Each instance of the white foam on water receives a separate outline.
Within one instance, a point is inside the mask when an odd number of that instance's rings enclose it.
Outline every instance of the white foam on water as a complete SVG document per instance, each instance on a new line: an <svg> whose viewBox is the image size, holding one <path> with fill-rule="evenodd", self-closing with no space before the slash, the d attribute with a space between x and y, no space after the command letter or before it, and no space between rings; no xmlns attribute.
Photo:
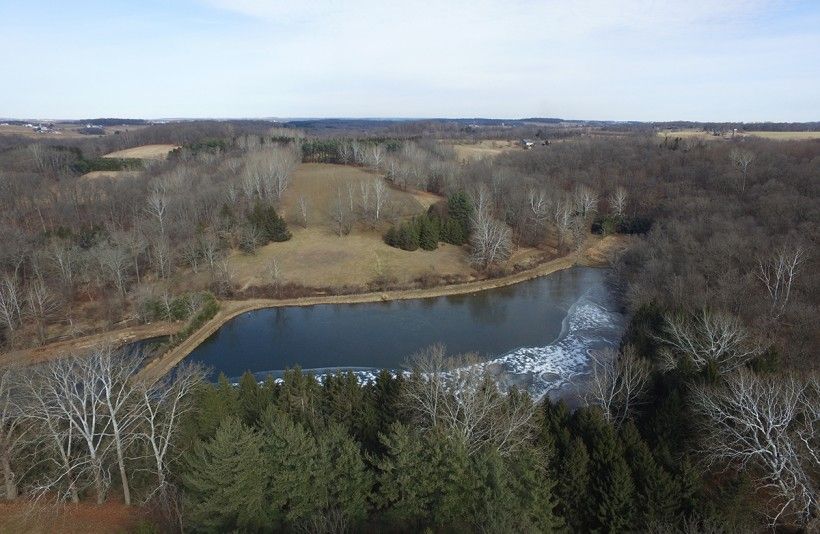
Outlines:
<svg viewBox="0 0 820 534"><path fill-rule="evenodd" d="M571 384L575 377L589 372L590 364L590 351L607 346L617 345L622 329L622 317L619 313L608 310L585 294L569 309L559 336L549 345L541 347L522 347L500 357L491 360L481 365L496 367L500 371L499 380L502 386L518 385L527 389L534 398L538 399L554 390Z"/></svg>

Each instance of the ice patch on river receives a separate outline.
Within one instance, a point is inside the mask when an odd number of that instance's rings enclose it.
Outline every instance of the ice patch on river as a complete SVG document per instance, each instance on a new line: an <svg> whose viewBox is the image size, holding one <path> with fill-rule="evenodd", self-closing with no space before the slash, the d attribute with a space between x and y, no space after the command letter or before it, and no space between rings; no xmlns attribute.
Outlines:
<svg viewBox="0 0 820 534"><path fill-rule="evenodd" d="M523 389L527 389L535 399L559 390L570 390L579 376L588 374L590 369L590 351L618 345L623 327L623 318L621 314L610 310L589 295L584 295L571 306L564 320L561 333L552 343L543 347L523 347L483 364L495 371L502 386L516 386Z"/></svg>
<svg viewBox="0 0 820 534"><path fill-rule="evenodd" d="M611 309L614 305L610 296L603 292L589 291L570 306L562 323L562 330L555 340L543 347L522 347L500 356L493 357L480 364L492 372L503 389L514 386L528 391L533 398L539 399L547 394L553 397L571 397L579 395L578 388L590 371L590 352L607 347L617 347L623 331L624 323L623 315ZM316 376L320 382L329 374L345 371L353 372L363 384L375 381L380 369L343 367L337 368L304 369ZM273 373L269 372L254 373L261 380ZM281 371L274 374L276 381L281 381Z"/></svg>

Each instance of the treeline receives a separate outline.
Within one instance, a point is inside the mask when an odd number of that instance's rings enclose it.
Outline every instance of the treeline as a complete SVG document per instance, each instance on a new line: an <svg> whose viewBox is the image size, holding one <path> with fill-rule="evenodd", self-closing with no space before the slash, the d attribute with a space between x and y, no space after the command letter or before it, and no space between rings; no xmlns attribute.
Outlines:
<svg viewBox="0 0 820 534"><path fill-rule="evenodd" d="M297 370L287 372L280 384L269 379L261 385L248 373L235 388L223 380L200 391L195 404L200 407L185 429L195 443L177 470L186 499L189 525L194 530L314 529L318 531L367 530L415 531L431 528L436 530L533 532L649 529L682 525L684 521L723 521L718 503L708 504L698 472L686 456L658 457L633 423L616 430L595 407L570 412L562 403L532 403L525 395L498 393L489 375L471 368L459 368L452 380L423 373L445 371L444 361L429 358L416 362L413 373L405 377L383 372L373 382L361 386L353 374L327 376L322 382ZM487 390L478 395L465 395L467 386Z"/></svg>

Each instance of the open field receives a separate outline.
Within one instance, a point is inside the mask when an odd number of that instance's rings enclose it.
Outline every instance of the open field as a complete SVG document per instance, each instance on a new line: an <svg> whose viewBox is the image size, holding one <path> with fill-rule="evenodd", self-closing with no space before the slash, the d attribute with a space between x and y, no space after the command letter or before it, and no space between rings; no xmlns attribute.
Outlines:
<svg viewBox="0 0 820 534"><path fill-rule="evenodd" d="M122 179L134 178L140 175L140 171L128 170L130 171L91 171L81 176L82 179L88 180L111 179L119 180Z"/></svg>
<svg viewBox="0 0 820 534"><path fill-rule="evenodd" d="M786 132L764 131L751 131L743 133L746 135L777 140L803 140L820 139L820 131L800 131Z"/></svg>
<svg viewBox="0 0 820 534"><path fill-rule="evenodd" d="M53 129L47 132L38 132L24 125L14 125L6 124L0 125L0 136L5 135L15 135L37 139L79 139L100 137L95 135L89 135L81 133L77 130L83 127L83 125L63 123L55 123ZM146 127L147 125L120 125L116 126L104 126L105 135L114 135L116 131L135 131Z"/></svg>
<svg viewBox="0 0 820 534"><path fill-rule="evenodd" d="M283 196L280 211L290 226L294 227L302 223L299 207L299 198L304 197L308 204L308 226L322 225L329 228L333 224L332 211L340 196L347 209L350 210L350 194L352 193L355 212L360 201L362 183L385 179L381 174L359 167L317 163L305 163L299 165L292 175L292 183ZM389 220L393 218L410 216L422 212L430 203L430 193L412 193L390 188L387 205L384 210L384 219ZM418 199L424 199L424 204Z"/></svg>
<svg viewBox="0 0 820 534"><path fill-rule="evenodd" d="M462 248L442 243L435 251L406 251L386 245L382 239L381 233L374 231L355 231L349 235L340 237L324 227L304 228L292 227L293 238L289 242L271 243L261 248L253 255L235 253L231 259L234 275L240 282L241 287L271 283L266 277L266 270L272 259L276 258L282 280L307 286L324 287L362 286L375 279L380 273L401 283L407 283L427 273L433 273L444 276L453 275L473 276L473 271L467 262L467 254Z"/></svg>
<svg viewBox="0 0 820 534"><path fill-rule="evenodd" d="M479 141L464 141L446 142L445 144L452 146L459 161L466 161L482 159L488 157L494 157L506 151L515 150L521 150L521 147L516 145L515 141L507 140L481 140Z"/></svg>
<svg viewBox="0 0 820 534"><path fill-rule="evenodd" d="M150 144L116 151L102 156L108 158L125 158L148 159L165 159L170 151L180 147L172 144Z"/></svg>
<svg viewBox="0 0 820 534"><path fill-rule="evenodd" d="M803 140L820 139L820 131L738 131L734 137L757 137L776 140ZM695 138L709 141L714 140L729 139L734 138L730 132L725 132L721 135L717 136L699 129L684 129L682 130L662 130L657 133L658 137L668 137L673 138L678 137L684 139L691 139Z"/></svg>

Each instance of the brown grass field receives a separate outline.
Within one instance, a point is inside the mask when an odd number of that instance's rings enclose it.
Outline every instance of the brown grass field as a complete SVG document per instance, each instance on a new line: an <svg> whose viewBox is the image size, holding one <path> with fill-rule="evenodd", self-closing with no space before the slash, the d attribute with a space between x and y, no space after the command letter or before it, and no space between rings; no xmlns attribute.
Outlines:
<svg viewBox="0 0 820 534"><path fill-rule="evenodd" d="M306 163L298 166L292 176L292 183L283 196L280 211L291 227L301 224L301 217L298 204L300 196L308 201L308 216L309 226L320 225L330 227L332 223L332 209L340 193L343 201L349 205L349 195L348 186L353 187L354 203L358 202L361 183L384 179L381 174L362 168L340 165L313 163ZM440 198L428 193L416 192L406 192L391 188L389 194L389 202L383 218L388 219L415 215Z"/></svg>
<svg viewBox="0 0 820 534"><path fill-rule="evenodd" d="M231 259L234 275L242 288L270 283L266 268L275 257L283 281L313 287L363 286L381 275L406 284L428 272L442 276L455 275L471 276L473 272L467 262L467 254L459 247L444 244L434 251L405 251L385 245L381 237L392 221L421 213L441 198L430 193L418 191L406 191L390 188L382 222L374 228L362 223L353 224L350 234L339 237L335 230L331 211L339 195L349 210L349 186L353 188L354 204L358 203L361 183L384 179L381 175L366 169L339 165L308 163L299 166L293 174L292 183L283 197L280 210L294 236L290 241L262 246L253 256L235 252ZM301 196L308 201L308 228L303 228L298 203Z"/></svg>
<svg viewBox="0 0 820 534"><path fill-rule="evenodd" d="M515 150L521 150L521 147L516 145L515 141L499 139L497 140L463 141L445 142L455 149L456 156L459 161L466 161L477 160L489 157L494 157L506 151Z"/></svg>
<svg viewBox="0 0 820 534"><path fill-rule="evenodd" d="M131 171L91 171L81 176L82 179L89 180L112 179L116 180L134 178L142 174L138 171L129 170Z"/></svg>
<svg viewBox="0 0 820 534"><path fill-rule="evenodd" d="M783 132L772 132L754 131L744 132L747 135L777 140L807 140L820 139L820 131L805 131Z"/></svg>
<svg viewBox="0 0 820 534"><path fill-rule="evenodd" d="M793 131L779 132L757 131L738 131L736 137L757 137L776 140L805 140L820 139L820 131ZM727 132L720 136L715 136L708 132L694 129L685 129L683 130L663 130L658 132L657 136L664 137L690 139L695 138L710 141L733 138L731 134Z"/></svg>
<svg viewBox="0 0 820 534"><path fill-rule="evenodd" d="M165 159L169 152L179 147L178 145L168 144L150 144L116 151L102 156L108 158L125 158L148 159Z"/></svg>

